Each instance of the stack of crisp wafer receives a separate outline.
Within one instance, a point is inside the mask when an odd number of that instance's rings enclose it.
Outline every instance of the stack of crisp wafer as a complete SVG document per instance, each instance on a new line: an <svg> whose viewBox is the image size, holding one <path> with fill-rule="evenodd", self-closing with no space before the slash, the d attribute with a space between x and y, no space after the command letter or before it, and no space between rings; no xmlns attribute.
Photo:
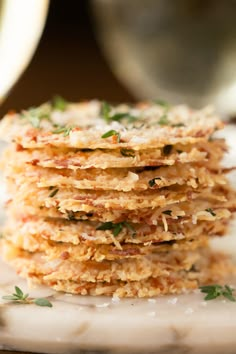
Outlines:
<svg viewBox="0 0 236 354"><path fill-rule="evenodd" d="M7 217L1 242L1 252L4 259L16 269L17 273L33 282L45 284L59 291L85 295L115 295L121 297L147 297L165 294L185 292L204 284L221 282L231 270L230 261L222 254L211 251L208 240L215 235L223 236L226 232L232 213L236 208L235 194L230 187L225 175L228 170L221 168L221 160L227 148L224 140L213 138L213 133L224 126L209 108L197 112L185 106L172 107L161 101L131 105L122 104L115 107L105 102L91 101L72 105L59 98L53 101L17 114L11 112L1 121L0 131L1 137L10 143L3 154L2 161L9 197L6 207Z"/></svg>

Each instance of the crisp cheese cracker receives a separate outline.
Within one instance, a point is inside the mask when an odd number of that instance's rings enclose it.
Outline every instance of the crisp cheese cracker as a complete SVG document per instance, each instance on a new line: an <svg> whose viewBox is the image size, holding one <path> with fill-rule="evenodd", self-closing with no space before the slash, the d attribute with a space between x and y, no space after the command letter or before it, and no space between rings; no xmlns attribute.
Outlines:
<svg viewBox="0 0 236 354"><path fill-rule="evenodd" d="M77 170L91 168L99 168L103 169L112 168L127 168L153 166L170 166L176 163L182 163L200 162L210 167L214 167L218 164L224 153L227 149L225 142L221 139L217 139L212 141L208 141L204 140L198 143L185 145L181 144L171 145L168 144L163 147L158 149L149 148L145 150L136 151L131 149L121 149L105 150L99 149L95 150L87 149L67 149L48 147L41 149L23 149L21 145L13 145L7 148L4 152L2 160L3 167L6 168L9 162L13 164L26 163L34 166L38 166L61 169L69 168L67 169Z"/></svg>
<svg viewBox="0 0 236 354"><path fill-rule="evenodd" d="M9 114L3 118L0 128L1 138L16 142L24 147L33 149L48 146L97 149L109 149L126 148L138 150L151 147L156 148L161 147L167 144L174 144L181 143L185 144L197 142L209 137L215 131L222 128L223 124L208 107L204 110L195 111L185 106L170 107L167 109L158 104L151 103L141 106L133 106L123 105L113 108L108 117L104 116L102 112L102 105L98 100L85 103L73 104L68 105L64 112L56 110L49 104L43 105L36 110L32 110L25 111L20 114ZM118 114L123 114L123 119L116 120L111 118Z"/></svg>
<svg viewBox="0 0 236 354"><path fill-rule="evenodd" d="M79 261L61 260L45 262L45 257L40 253L35 252L34 255L15 247L8 243L1 245L4 258L12 264L21 266L21 272L25 274L32 273L44 275L45 279L50 280L58 279L62 280L99 282L104 281L109 282L113 280L132 281L136 281L151 277L156 277L164 275L169 275L171 271L190 270L193 265L200 258L201 250L175 250L171 252L163 252L157 255L153 254L133 259L122 259L113 261L105 260L99 262L91 261Z"/></svg>
<svg viewBox="0 0 236 354"><path fill-rule="evenodd" d="M26 200L22 199L12 199L8 201L8 213L11 215L21 215L24 217L31 216L35 216L57 218L62 218L70 221L77 220L85 220L105 222L109 221L116 222L121 222L125 221L135 223L144 223L150 225L156 225L160 222L163 222L163 218L167 219L167 223L183 223L191 221L195 225L198 220L214 220L231 217L231 212L236 211L236 204L235 193L229 189L228 191L232 198L229 198L227 202L222 203L220 199L217 203L217 195L221 200L222 192L215 190L213 194L209 195L201 195L193 201L175 203L166 205L163 207L149 208L130 210L116 210L98 209L91 212L81 211L75 212L68 210L64 212L59 210L58 207L52 207L48 208L39 202L38 205L33 197ZM213 211L214 215L209 211L209 209ZM226 194L224 193L224 199Z"/></svg>
<svg viewBox="0 0 236 354"><path fill-rule="evenodd" d="M8 165L5 171L6 178L14 179L15 184L19 186L34 183L40 188L49 187L61 188L68 187L72 187L78 189L101 190L114 190L128 192L133 190L140 191L150 189L157 189L174 185L186 185L196 189L198 186L213 187L217 185L223 185L227 183L226 177L220 173L212 172L207 168L192 164L178 164L168 167L160 167L156 169L147 170L142 168L138 169L108 169L104 170L100 169L90 169L73 171L65 169L61 170L26 165L19 164L17 165Z"/></svg>
<svg viewBox="0 0 236 354"><path fill-rule="evenodd" d="M159 221L157 225L122 223L105 223L85 221L71 221L60 219L44 219L36 217L9 217L2 231L3 237L13 239L20 239L23 244L31 241L31 238L42 238L49 241L68 243L75 245L83 244L87 246L103 244L113 244L122 250L121 243L139 244L142 243L148 244L166 241L188 239L195 238L203 234L214 235L219 235L224 234L230 219L227 214L223 220L223 214L221 209L221 218L218 210L218 215L212 216L206 220L198 221L193 228L192 219L184 223L178 222L172 223L173 219L168 218L167 214L163 214L165 217ZM205 216L210 213L205 211ZM119 233L115 232L117 229Z"/></svg>
<svg viewBox="0 0 236 354"><path fill-rule="evenodd" d="M129 297L146 297L190 291L204 284L225 283L226 277L234 272L235 268L226 256L210 251L209 239L214 236L224 236L236 207L236 194L225 176L232 168L226 169L220 165L227 148L226 142L212 134L225 126L211 109L194 110L184 105L172 106L162 101L144 102L134 105L123 104L112 106L105 102L94 101L72 104L60 99L17 113L8 113L0 123L0 137L9 143L0 161L9 195L6 205L7 220L1 231L0 252L3 257L19 274L30 282L46 285L56 290L75 294Z"/></svg>
<svg viewBox="0 0 236 354"><path fill-rule="evenodd" d="M145 255L165 252L169 252L173 250L194 250L199 247L203 247L207 245L207 239L206 235L201 235L194 239L190 239L178 241L179 242L173 241L160 243L146 244L123 244L120 250L115 245L91 245L89 246L85 244L75 245L63 243L50 242L43 239L32 236L27 239L14 237L13 238L9 237L5 242L30 252L44 252L45 256L45 261L61 259L73 261L84 261L93 260L97 262L100 262L104 260L112 260L128 258L140 258Z"/></svg>
<svg viewBox="0 0 236 354"><path fill-rule="evenodd" d="M4 256L12 267L16 269L17 273L35 283L43 284L47 285L56 290L76 294L98 296L104 295L107 296L130 297L147 297L158 296L168 294L177 294L183 292L190 291L196 288L201 284L223 283L229 275L235 273L235 267L226 256L220 253L209 252L207 249L203 252L199 250L201 256L189 270L171 271L167 274L155 277L151 276L137 281L110 279L109 274L107 280L101 277L100 281L71 280L76 276L72 269L69 273L71 275L70 279L63 280L64 275L60 273L60 265L53 265L58 269L55 277L45 274L45 268L48 266L44 264L42 269L42 263L40 259L29 257L24 252L23 254L16 250L3 250ZM139 277L135 271L135 266L132 266L126 274L126 279L133 275ZM8 252L12 252L13 257L9 260ZM89 273L88 277L94 280L94 276ZM147 273L151 265L147 266ZM145 274L145 270L143 270L141 274ZM67 277L66 271L64 276Z"/></svg>
<svg viewBox="0 0 236 354"><path fill-rule="evenodd" d="M68 214L68 212L76 212L80 211L88 213L97 211L118 210L116 211L129 210L137 210L147 208L163 207L171 204L194 200L198 197L202 196L217 201L225 202L227 200L221 190L217 194L217 188L214 189L215 193L212 193L213 188L192 188L188 186L174 186L168 189L164 188L159 190L148 190L140 192L101 191L81 190L70 188L39 188L33 184L29 185L25 184L18 189L14 182L8 184L10 189L14 195L14 201L20 203L29 204L35 207L57 208L61 213ZM35 195L37 195L37 199L35 201Z"/></svg>

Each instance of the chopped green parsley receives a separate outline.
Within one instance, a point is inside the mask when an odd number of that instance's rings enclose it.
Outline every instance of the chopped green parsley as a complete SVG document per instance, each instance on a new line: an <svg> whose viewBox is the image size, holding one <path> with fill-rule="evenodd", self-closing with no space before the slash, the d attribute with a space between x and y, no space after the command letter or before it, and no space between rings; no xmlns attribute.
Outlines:
<svg viewBox="0 0 236 354"><path fill-rule="evenodd" d="M156 185L155 181L157 180L161 180L161 178L160 177L156 177L150 180L149 181L148 183L150 187L154 187Z"/></svg>
<svg viewBox="0 0 236 354"><path fill-rule="evenodd" d="M51 192L48 197L51 198L52 198L58 193L59 189L57 188L53 188Z"/></svg>
<svg viewBox="0 0 236 354"><path fill-rule="evenodd" d="M161 213L171 216L172 214L172 210L166 210Z"/></svg>
<svg viewBox="0 0 236 354"><path fill-rule="evenodd" d="M60 96L56 95L57 96L54 96L51 102L52 106L53 109L56 110L61 111L65 111L68 105L68 103L65 99Z"/></svg>
<svg viewBox="0 0 236 354"><path fill-rule="evenodd" d="M171 145L166 145L163 147L163 151L164 155L169 155L171 153L173 146Z"/></svg>
<svg viewBox="0 0 236 354"><path fill-rule="evenodd" d="M124 148L120 150L121 155L125 156L126 157L135 157L135 151L131 149L126 149Z"/></svg>
<svg viewBox="0 0 236 354"><path fill-rule="evenodd" d="M120 133L115 130L110 130L108 131L101 136L103 139L106 138L113 136L117 136L118 144L120 141Z"/></svg>
<svg viewBox="0 0 236 354"><path fill-rule="evenodd" d="M101 115L104 120L108 123L112 121L120 121L123 119L127 119L129 124L137 120L138 118L133 116L128 112L120 112L112 114L112 106L107 103L106 101L102 102L101 111Z"/></svg>
<svg viewBox="0 0 236 354"><path fill-rule="evenodd" d="M127 222L114 223L112 222L105 222L96 228L96 230L111 230L113 234L115 237L118 236L121 231L122 231L123 227L125 227L131 231L132 231L132 235L133 237L136 233L136 232L132 225Z"/></svg>
<svg viewBox="0 0 236 354"><path fill-rule="evenodd" d="M206 211L212 215L212 216L216 216L216 214L211 208L208 208L204 210Z"/></svg>
<svg viewBox="0 0 236 354"><path fill-rule="evenodd" d="M69 136L70 132L72 131L74 127L70 126L69 127L65 126L60 126L62 127L59 127L53 131L51 132L54 134L59 134L63 133L64 138L65 137Z"/></svg>

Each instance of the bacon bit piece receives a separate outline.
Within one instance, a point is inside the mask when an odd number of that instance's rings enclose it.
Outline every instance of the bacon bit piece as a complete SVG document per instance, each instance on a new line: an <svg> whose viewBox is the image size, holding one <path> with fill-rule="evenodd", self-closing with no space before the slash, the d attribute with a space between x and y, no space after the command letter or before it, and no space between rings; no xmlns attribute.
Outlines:
<svg viewBox="0 0 236 354"><path fill-rule="evenodd" d="M201 131L200 131L196 133L195 136L196 137L203 137L204 135L205 134Z"/></svg>
<svg viewBox="0 0 236 354"><path fill-rule="evenodd" d="M112 138L112 143L116 144L117 142L118 144L118 136L117 135L113 135Z"/></svg>
<svg viewBox="0 0 236 354"><path fill-rule="evenodd" d="M30 216L21 216L21 221L24 223L28 222L32 220L32 217Z"/></svg>
<svg viewBox="0 0 236 354"><path fill-rule="evenodd" d="M131 249L122 250L114 249L109 252L111 254L113 254L121 256L127 256L138 255L140 254L140 250L136 248L137 249L135 249L129 248Z"/></svg>
<svg viewBox="0 0 236 354"><path fill-rule="evenodd" d="M36 279L37 277L38 279L38 273L34 272L29 272L27 276L30 278ZM18 274L21 275L21 272Z"/></svg>
<svg viewBox="0 0 236 354"><path fill-rule="evenodd" d="M97 196L96 198L96 195L89 195L85 196L87 195L83 195L77 194L79 195L75 195L74 198L76 200L85 201L83 202L88 202L88 203L92 201L92 200L96 200Z"/></svg>
<svg viewBox="0 0 236 354"><path fill-rule="evenodd" d="M39 163L39 159L34 159L26 163L29 164L30 164L34 166L38 164Z"/></svg>
<svg viewBox="0 0 236 354"><path fill-rule="evenodd" d="M7 114L7 115L12 116L10 115L15 115L16 113L16 111L14 110L9 110Z"/></svg>
<svg viewBox="0 0 236 354"><path fill-rule="evenodd" d="M13 200L14 199L10 199L6 200L4 204L5 204L5 206L9 205Z"/></svg>
<svg viewBox="0 0 236 354"><path fill-rule="evenodd" d="M18 152L19 151L23 151L24 149L22 145L20 144L16 144L15 150Z"/></svg>
<svg viewBox="0 0 236 354"><path fill-rule="evenodd" d="M98 262L97 261L96 268L97 270L101 271L105 271L109 269L109 265L108 263ZM89 265L88 266L89 268Z"/></svg>
<svg viewBox="0 0 236 354"><path fill-rule="evenodd" d="M79 294L86 295L87 295L88 292L86 291L88 290L93 287L91 286L90 286L86 284L86 286L84 283L84 285L76 287L75 292Z"/></svg>
<svg viewBox="0 0 236 354"><path fill-rule="evenodd" d="M54 160L54 163L59 166L62 167L67 168L68 167L68 163L67 160ZM50 159L46 159L45 162L52 161Z"/></svg>
<svg viewBox="0 0 236 354"><path fill-rule="evenodd" d="M163 286L160 282L159 278L151 278L150 280L151 286L155 287L156 288L160 288L161 291L163 288Z"/></svg>
<svg viewBox="0 0 236 354"><path fill-rule="evenodd" d="M192 200L192 193L193 192L189 191L187 193L187 198L188 200Z"/></svg>
<svg viewBox="0 0 236 354"><path fill-rule="evenodd" d="M234 171L235 169L236 171L236 166L229 168L223 168L219 171L224 174ZM219 175L219 172L218 173Z"/></svg>
<svg viewBox="0 0 236 354"><path fill-rule="evenodd" d="M67 260L70 256L69 252L65 251L61 253L60 258L64 260Z"/></svg>
<svg viewBox="0 0 236 354"><path fill-rule="evenodd" d="M166 164L162 161L160 160L150 160L148 161L147 162L147 167L149 166L154 167L156 168L161 166ZM169 158L165 159L168 160L168 159Z"/></svg>
<svg viewBox="0 0 236 354"><path fill-rule="evenodd" d="M140 109L144 109L149 107L150 103L147 101L144 101L137 103L135 106Z"/></svg>
<svg viewBox="0 0 236 354"><path fill-rule="evenodd" d="M236 207L230 207L227 209L231 212L236 212Z"/></svg>
<svg viewBox="0 0 236 354"><path fill-rule="evenodd" d="M48 231L43 231L41 235L42 235L43 238L50 239L50 235L51 237L50 233L46 232Z"/></svg>
<svg viewBox="0 0 236 354"><path fill-rule="evenodd" d="M53 286L57 285L57 282L55 281L50 281L49 284L49 286Z"/></svg>
<svg viewBox="0 0 236 354"><path fill-rule="evenodd" d="M81 163L79 162L74 162L74 166L80 167L81 165ZM95 167L93 166L91 165L91 167ZM66 164L69 165L69 164L70 163Z"/></svg>
<svg viewBox="0 0 236 354"><path fill-rule="evenodd" d="M31 140L37 141L37 136L35 130L36 129L32 129L32 128L28 130L27 131L25 135L27 135L25 136L31 138Z"/></svg>

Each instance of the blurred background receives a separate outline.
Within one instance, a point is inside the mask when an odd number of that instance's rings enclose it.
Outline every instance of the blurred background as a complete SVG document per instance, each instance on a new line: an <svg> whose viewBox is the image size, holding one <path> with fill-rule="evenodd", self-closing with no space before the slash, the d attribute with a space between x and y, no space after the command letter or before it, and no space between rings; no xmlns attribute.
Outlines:
<svg viewBox="0 0 236 354"><path fill-rule="evenodd" d="M219 1L213 0L72 0L51 0L43 34L33 58L18 82L13 85L9 94L0 107L0 115L11 109L19 109L37 105L49 99L55 94L59 94L72 101L95 98L104 99L111 102L126 101L131 102L136 99L164 99L173 103L187 103L195 107L201 107L210 103L214 104L219 112L227 116L236 114L236 0ZM35 5L39 8L43 3L47 4L47 0L0 0L0 91L4 74L8 78L5 71L15 66L25 51L28 64L31 54L27 54L27 48L7 57L4 70L1 60L8 47L25 42L31 33L35 35L28 47L33 54L40 30L43 26L46 12L40 14ZM5 25L1 27L6 17L3 13L1 4L13 4L9 14L9 38L15 33L19 32L18 39L10 40L3 32ZM22 25L26 25L24 35L19 35ZM15 22L10 20L15 11ZM28 8L28 14L23 12Z"/></svg>
<svg viewBox="0 0 236 354"><path fill-rule="evenodd" d="M95 37L95 25L92 20L91 5L87 0L71 0L68 2L64 0L51 0L47 20L44 31L36 51L28 67L11 91L7 98L0 107L0 114L2 115L10 109L20 109L39 104L49 99L55 94L59 94L68 99L73 101L84 99L98 98L113 101L133 101L133 96L121 83L112 72L101 51Z"/></svg>

